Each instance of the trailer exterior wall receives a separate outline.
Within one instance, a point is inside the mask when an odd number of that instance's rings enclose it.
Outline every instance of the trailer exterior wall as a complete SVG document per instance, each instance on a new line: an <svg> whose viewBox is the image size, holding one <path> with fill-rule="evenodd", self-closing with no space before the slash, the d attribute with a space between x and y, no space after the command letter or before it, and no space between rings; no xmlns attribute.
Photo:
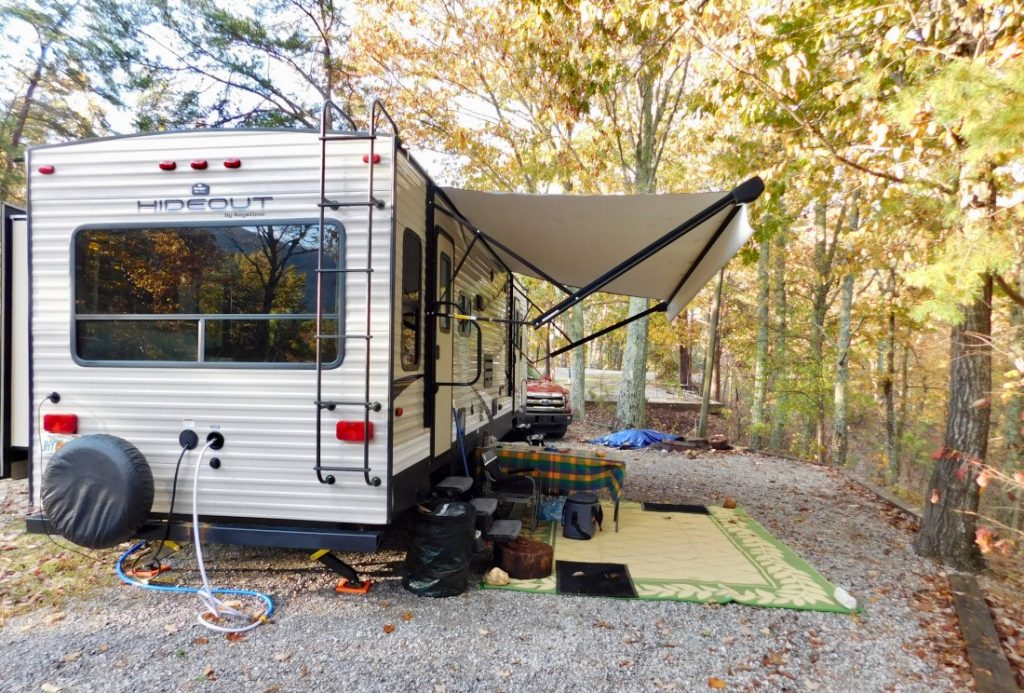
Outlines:
<svg viewBox="0 0 1024 693"><path fill-rule="evenodd" d="M335 473L336 485L319 484L315 475L315 371L308 368L256 367L143 367L116 365L81 365L72 356L72 269L69 256L75 230L85 225L134 226L139 224L224 222L227 212L211 212L200 203L173 213L149 207L150 200L191 199L194 184L209 185L209 196L230 199L265 196L264 215L245 222L317 219L319 197L319 139L315 133L283 131L199 131L90 141L32 150L29 158L32 192L32 267L33 407L52 391L61 392L61 403L43 406L46 413L65 412L80 416L80 433L108 433L128 439L142 451L152 467L156 486L155 513L167 512L180 430L191 427L203 438L209 430L219 430L226 438L220 470L203 470L199 496L200 512L211 517L383 525L388 522L390 377L392 188L393 140L379 137L374 149L383 157L375 172L375 195L385 206L373 212L373 258L368 258L367 206L327 209L328 218L344 227L344 267L364 268L372 261L370 339L346 339L343 362L322 374L325 400L363 401L364 376L369 355L370 399L382 403L382 411L369 414L376 431L370 446L370 467L384 481L380 487L368 486L360 473ZM330 142L328 156L327 197L343 201L367 200L367 140ZM336 420L363 421L363 408L345 405L325 414L321 440L325 465L362 467L363 444L338 442L333 432ZM351 273L344 275L344 327L349 336L366 333L366 275ZM35 504L51 440L42 432L33 439L34 473ZM190 494L178 490L175 513L191 512ZM226 169L220 163L229 158L241 159L241 169ZM161 171L157 162L176 160L177 171ZM191 160L208 160L208 170L190 170ZM38 165L54 165L54 175L40 175Z"/></svg>

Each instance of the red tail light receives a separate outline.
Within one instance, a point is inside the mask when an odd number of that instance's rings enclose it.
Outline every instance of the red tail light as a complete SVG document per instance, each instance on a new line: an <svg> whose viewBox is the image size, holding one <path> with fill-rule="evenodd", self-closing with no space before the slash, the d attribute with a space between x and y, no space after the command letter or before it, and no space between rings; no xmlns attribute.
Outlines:
<svg viewBox="0 0 1024 693"><path fill-rule="evenodd" d="M374 436L374 422L365 423L362 421L339 421L336 426L336 435L338 440L350 442L362 442L366 440L372 440Z"/></svg>
<svg viewBox="0 0 1024 693"><path fill-rule="evenodd" d="M241 160L236 158L229 158L224 161L224 167L231 169L236 169L241 167Z"/></svg>
<svg viewBox="0 0 1024 693"><path fill-rule="evenodd" d="M205 170L208 166L208 162L205 160L193 160L190 165L192 169L197 170Z"/></svg>
<svg viewBox="0 0 1024 693"><path fill-rule="evenodd" d="M166 171L172 171L176 169L176 162L172 161L163 161L159 163L159 169Z"/></svg>
<svg viewBox="0 0 1024 693"><path fill-rule="evenodd" d="M77 415L71 414L46 414L43 418L43 427L46 432L57 434L77 434L78 430L78 419Z"/></svg>
<svg viewBox="0 0 1024 693"><path fill-rule="evenodd" d="M380 154L374 153L373 156L373 163L378 165L381 161L381 157ZM370 154L364 154L362 158L364 163L370 163Z"/></svg>
<svg viewBox="0 0 1024 693"><path fill-rule="evenodd" d="M52 165L41 165L38 169L39 174L48 175L55 173L55 167Z"/></svg>

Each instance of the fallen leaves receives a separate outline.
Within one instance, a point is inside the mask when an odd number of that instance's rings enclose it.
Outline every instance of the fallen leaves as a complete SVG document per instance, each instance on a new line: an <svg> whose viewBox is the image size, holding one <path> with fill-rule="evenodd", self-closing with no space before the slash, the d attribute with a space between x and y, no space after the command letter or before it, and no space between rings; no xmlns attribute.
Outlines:
<svg viewBox="0 0 1024 693"><path fill-rule="evenodd" d="M394 632L396 628L394 624L388 623L383 625L383 632L386 634L390 634Z"/></svg>
<svg viewBox="0 0 1024 693"><path fill-rule="evenodd" d="M240 642L246 640L247 636L243 633L239 632L230 632L225 635L227 641L232 642Z"/></svg>
<svg viewBox="0 0 1024 693"><path fill-rule="evenodd" d="M66 617L66 613L62 611L51 613L44 617L43 620L44 624L51 625L57 622L64 620Z"/></svg>
<svg viewBox="0 0 1024 693"><path fill-rule="evenodd" d="M292 652L281 652L273 655L273 659L278 662L285 662L289 660L292 656Z"/></svg>
<svg viewBox="0 0 1024 693"><path fill-rule="evenodd" d="M209 638L202 636L200 636L193 639L193 644L200 645L205 645L209 643Z"/></svg>
<svg viewBox="0 0 1024 693"><path fill-rule="evenodd" d="M726 681L716 677L709 677L707 682L709 687L713 689L724 689L728 687Z"/></svg>
<svg viewBox="0 0 1024 693"><path fill-rule="evenodd" d="M82 651L79 651L66 654L62 657L62 663L69 663L73 662L77 660L82 656L83 652Z"/></svg>
<svg viewBox="0 0 1024 693"><path fill-rule="evenodd" d="M209 681L217 681L217 676L215 670L212 665L206 665L203 669L200 674L200 678L204 678Z"/></svg>
<svg viewBox="0 0 1024 693"><path fill-rule="evenodd" d="M413 612L407 611L402 614L402 620L407 623L412 621L414 617L412 613Z"/></svg>

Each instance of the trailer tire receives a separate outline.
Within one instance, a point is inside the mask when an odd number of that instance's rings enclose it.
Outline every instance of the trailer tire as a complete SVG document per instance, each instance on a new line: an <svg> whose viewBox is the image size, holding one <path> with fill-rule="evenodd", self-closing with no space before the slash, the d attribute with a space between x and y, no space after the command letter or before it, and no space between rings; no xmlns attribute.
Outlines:
<svg viewBox="0 0 1024 693"><path fill-rule="evenodd" d="M75 544L94 549L108 548L131 539L144 522L151 509L154 496L154 483L150 466L141 452L126 440L107 434L86 435L68 443L53 455L46 467L41 486L41 497L47 523L51 529Z"/></svg>

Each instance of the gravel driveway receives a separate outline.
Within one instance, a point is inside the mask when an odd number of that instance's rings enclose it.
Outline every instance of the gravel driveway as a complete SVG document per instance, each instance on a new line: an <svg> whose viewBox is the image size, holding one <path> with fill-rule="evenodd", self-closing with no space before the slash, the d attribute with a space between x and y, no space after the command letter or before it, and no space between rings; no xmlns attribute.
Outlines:
<svg viewBox="0 0 1024 693"><path fill-rule="evenodd" d="M754 454L708 453L692 459L679 453L629 452L625 496L633 500L719 502L728 495L835 584L846 588L864 608L857 616L761 608L534 595L472 588L463 596L437 600L415 597L400 586L402 532L395 532L382 553L347 557L378 582L367 597L333 594L333 577L299 552L210 546L205 549L213 583L271 592L279 608L273 622L234 642L207 632L194 622L200 603L191 596L163 595L123 586L99 586L89 600L69 603L62 620L50 622L39 611L9 619L0 630L0 691L120 691L243 690L247 691L364 690L460 691L465 690L714 690L826 690L849 691L962 689L966 683L955 619L942 602L939 569L911 553L909 532L894 526L887 507L828 469ZM184 548L177 575L190 583L198 579Z"/></svg>

